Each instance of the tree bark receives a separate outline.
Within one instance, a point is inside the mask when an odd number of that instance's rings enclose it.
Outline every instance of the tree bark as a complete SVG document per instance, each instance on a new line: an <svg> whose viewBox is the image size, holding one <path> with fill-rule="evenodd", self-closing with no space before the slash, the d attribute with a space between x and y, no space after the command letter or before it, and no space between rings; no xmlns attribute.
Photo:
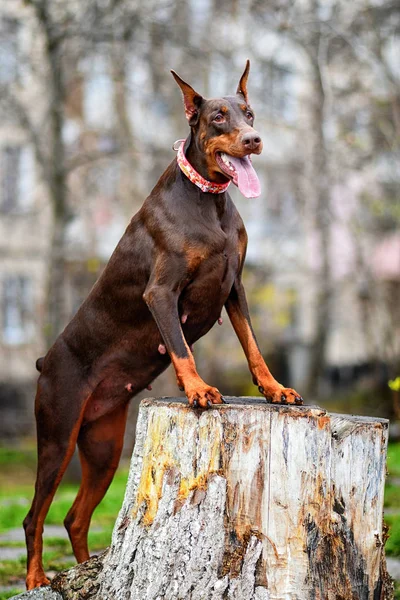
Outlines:
<svg viewBox="0 0 400 600"><path fill-rule="evenodd" d="M46 175L53 216L53 231L51 241L47 289L47 321L45 325L46 346L50 346L59 334L67 319L65 297L65 272L66 254L65 235L68 218L67 191L66 151L63 137L63 131L65 123L65 77L63 65L63 37L58 26L54 21L48 0L28 0L33 6L45 40L44 53L48 69L49 117L48 123L49 131L49 151L45 160L44 171Z"/></svg>
<svg viewBox="0 0 400 600"><path fill-rule="evenodd" d="M328 163L328 155L324 129L326 124L325 109L325 94L319 57L320 35L318 31L313 37L311 46L308 50L311 74L312 94L310 105L310 120L311 142L309 170L310 198L307 203L307 221L311 229L312 234L318 240L318 250L320 258L320 265L314 277L315 295L315 330L310 349L310 362L305 389L305 395L310 398L316 398L318 394L318 385L326 363L326 349L331 323L331 302L332 290L330 256L330 171Z"/></svg>
<svg viewBox="0 0 400 600"><path fill-rule="evenodd" d="M56 577L51 586L65 599L196 600L306 600L389 600L393 597L385 563L382 518L388 424L386 420L329 414L316 407L270 406L257 399L229 399L229 404L206 411L190 408L180 399L145 400L141 404L137 429L137 439L123 506L115 526L111 547L106 553Z"/></svg>
<svg viewBox="0 0 400 600"><path fill-rule="evenodd" d="M270 406L258 399L231 398L228 404L209 410L191 409L183 399L147 399L141 403L137 428L137 437L124 501L114 529L111 548L101 555L56 576L51 585L55 600L345 600L393 600L393 588L386 569L384 546L386 539L382 518L388 424L387 420L330 414L317 407ZM21 598L42 598L37 591L24 594Z"/></svg>

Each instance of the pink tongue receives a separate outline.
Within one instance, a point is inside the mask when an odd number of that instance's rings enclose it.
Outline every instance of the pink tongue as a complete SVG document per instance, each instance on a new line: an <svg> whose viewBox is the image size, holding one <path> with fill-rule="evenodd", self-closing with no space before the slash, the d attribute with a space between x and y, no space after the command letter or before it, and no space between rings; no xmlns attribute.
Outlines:
<svg viewBox="0 0 400 600"><path fill-rule="evenodd" d="M261 195L261 190L260 183L256 173L248 156L241 158L233 157L229 155L228 158L236 171L238 180L237 185L243 195L247 198L255 198Z"/></svg>

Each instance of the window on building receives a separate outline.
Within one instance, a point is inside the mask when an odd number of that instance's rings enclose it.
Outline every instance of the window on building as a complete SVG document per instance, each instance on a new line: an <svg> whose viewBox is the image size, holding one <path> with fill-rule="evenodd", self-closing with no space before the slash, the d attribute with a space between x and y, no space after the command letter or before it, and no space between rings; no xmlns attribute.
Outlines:
<svg viewBox="0 0 400 600"><path fill-rule="evenodd" d="M108 62L102 55L87 60L84 66L85 73L84 78L84 85L83 108L85 121L88 126L97 129L108 129L112 127L113 123L113 83L110 74L110 68Z"/></svg>
<svg viewBox="0 0 400 600"><path fill-rule="evenodd" d="M4 213L25 212L29 210L32 205L34 186L34 157L33 150L30 146L8 145L0 149L0 210Z"/></svg>
<svg viewBox="0 0 400 600"><path fill-rule="evenodd" d="M290 70L275 63L271 62L266 75L267 79L267 103L273 116L278 116L290 121L292 118L292 114L294 109L293 104L293 92L291 88L293 75Z"/></svg>
<svg viewBox="0 0 400 600"><path fill-rule="evenodd" d="M20 176L20 163L21 147L4 147L1 154L1 207L3 212L12 212L18 204L18 183Z"/></svg>
<svg viewBox="0 0 400 600"><path fill-rule="evenodd" d="M268 60L263 62L259 67L252 72L252 84L265 105L266 112L270 118L279 119L283 119L291 123L296 119L296 97L295 80L293 72L287 67L279 64L272 60Z"/></svg>
<svg viewBox="0 0 400 600"><path fill-rule="evenodd" d="M30 341L34 333L33 304L33 291L32 280L28 277L21 275L11 275L4 278L3 283L3 328L3 342L14 345L26 343Z"/></svg>
<svg viewBox="0 0 400 600"><path fill-rule="evenodd" d="M7 18L1 18L0 23L0 85L9 84L16 80L18 75L18 48L19 24L15 19Z"/></svg>

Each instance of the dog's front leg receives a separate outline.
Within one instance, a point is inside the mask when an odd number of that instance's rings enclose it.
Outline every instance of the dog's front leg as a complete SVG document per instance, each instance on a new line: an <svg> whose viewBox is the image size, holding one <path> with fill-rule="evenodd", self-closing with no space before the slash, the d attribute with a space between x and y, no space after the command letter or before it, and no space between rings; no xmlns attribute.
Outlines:
<svg viewBox="0 0 400 600"><path fill-rule="evenodd" d="M184 390L190 405L198 405L205 408L211 404L223 404L223 399L218 389L210 386L198 375L193 355L185 339L180 323L178 308L178 293L171 290L169 286L158 283L151 282L147 287L143 297L156 322L175 369L178 386Z"/></svg>
<svg viewBox="0 0 400 600"><path fill-rule="evenodd" d="M275 403L291 403L302 404L303 401L300 395L294 390L290 388L286 388L276 381L269 370L261 354L252 327L246 297L243 285L239 277L237 277L225 306L233 326L245 353L254 383L258 386L261 393L269 400Z"/></svg>

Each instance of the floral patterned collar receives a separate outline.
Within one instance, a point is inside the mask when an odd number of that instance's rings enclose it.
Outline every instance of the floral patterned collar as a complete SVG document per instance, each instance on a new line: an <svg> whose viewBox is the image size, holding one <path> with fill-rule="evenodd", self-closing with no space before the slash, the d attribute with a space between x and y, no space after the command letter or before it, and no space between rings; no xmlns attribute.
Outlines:
<svg viewBox="0 0 400 600"><path fill-rule="evenodd" d="M209 181L204 178L194 169L185 156L184 151L185 140L179 140L173 144L173 149L177 150L177 162L182 172L187 176L189 180L204 192L219 194L225 192L230 184L230 180L226 183L222 184ZM178 148L175 147L179 144Z"/></svg>

